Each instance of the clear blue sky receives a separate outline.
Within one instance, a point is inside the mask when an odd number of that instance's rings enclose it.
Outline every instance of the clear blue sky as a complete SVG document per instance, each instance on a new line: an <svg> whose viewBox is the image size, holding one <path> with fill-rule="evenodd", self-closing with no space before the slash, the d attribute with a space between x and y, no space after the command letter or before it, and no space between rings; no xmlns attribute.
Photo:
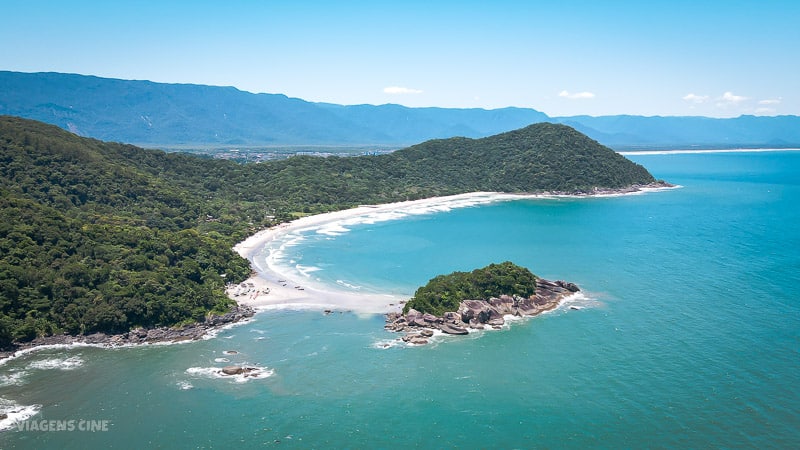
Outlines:
<svg viewBox="0 0 800 450"><path fill-rule="evenodd" d="M281 93L306 100L350 104L397 104L421 106L498 108L508 106L531 107L553 116L586 114L693 115L728 117L744 114L800 114L800 1L681 1L581 1L559 0L537 1L386 1L108 0L0 0L0 70L68 72L127 79L233 86L251 92Z"/></svg>

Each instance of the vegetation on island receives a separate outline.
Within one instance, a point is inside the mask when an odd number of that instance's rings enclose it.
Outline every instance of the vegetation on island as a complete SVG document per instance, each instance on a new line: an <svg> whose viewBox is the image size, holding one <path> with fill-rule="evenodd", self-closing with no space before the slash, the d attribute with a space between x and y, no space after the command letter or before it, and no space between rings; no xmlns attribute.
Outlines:
<svg viewBox="0 0 800 450"><path fill-rule="evenodd" d="M411 309L440 316L449 311L457 311L461 302L465 300L486 300L503 295L529 297L535 294L537 276L532 273L528 269L507 261L499 264L491 264L485 267L468 272L454 272L450 274L437 276L416 291L414 295L404 306L403 313L407 313Z"/></svg>
<svg viewBox="0 0 800 450"><path fill-rule="evenodd" d="M167 326L201 320L211 311L225 311L233 302L224 294L225 283L243 281L250 273L249 263L231 250L232 246L257 230L304 215L332 211L370 203L382 203L477 191L533 192L548 191L574 192L650 183L654 178L643 168L565 125L541 124L483 139L457 138L427 142L386 155L342 158L297 157L259 164L242 164L82 138L51 125L8 116L0 116L0 321L0 347L54 333L122 332L135 327Z"/></svg>

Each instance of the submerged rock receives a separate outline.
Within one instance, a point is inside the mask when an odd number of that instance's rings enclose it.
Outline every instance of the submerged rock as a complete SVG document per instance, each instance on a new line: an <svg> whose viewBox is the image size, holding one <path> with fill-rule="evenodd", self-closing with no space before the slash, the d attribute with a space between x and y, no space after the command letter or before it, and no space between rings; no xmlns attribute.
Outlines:
<svg viewBox="0 0 800 450"><path fill-rule="evenodd" d="M240 374L244 372L244 368L239 366L227 366L221 369L221 370L223 374L228 375L236 375Z"/></svg>
<svg viewBox="0 0 800 450"><path fill-rule="evenodd" d="M236 375L247 374L258 369L254 367L238 366L227 366L223 368L222 367L221 372L225 375Z"/></svg>

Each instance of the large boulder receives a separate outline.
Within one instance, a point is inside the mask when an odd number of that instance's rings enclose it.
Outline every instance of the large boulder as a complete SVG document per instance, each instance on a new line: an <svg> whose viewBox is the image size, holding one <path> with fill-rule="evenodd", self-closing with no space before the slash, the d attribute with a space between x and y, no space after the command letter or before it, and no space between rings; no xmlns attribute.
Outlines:
<svg viewBox="0 0 800 450"><path fill-rule="evenodd" d="M461 316L459 313L455 312L445 312L443 316L444 320L444 321L453 323L462 321L461 320Z"/></svg>
<svg viewBox="0 0 800 450"><path fill-rule="evenodd" d="M493 307L489 307L486 311L488 315L487 318L486 322L493 321L491 320L503 319L504 314L503 314L495 308Z"/></svg>
<svg viewBox="0 0 800 450"><path fill-rule="evenodd" d="M259 370L255 367L239 366L227 366L223 368L222 367L221 372L225 375L237 375L244 374L246 377L251 372Z"/></svg>
<svg viewBox="0 0 800 450"><path fill-rule="evenodd" d="M492 298L487 301L500 315L507 315L505 314L513 315L516 311L514 306L515 302L513 297L507 295L503 295L498 298Z"/></svg>
<svg viewBox="0 0 800 450"><path fill-rule="evenodd" d="M441 321L442 319L429 313L425 313L423 316L424 321L429 323L433 323Z"/></svg>
<svg viewBox="0 0 800 450"><path fill-rule="evenodd" d="M481 323L476 319L472 319L469 323L469 326L472 328L481 330L484 329L484 325Z"/></svg>
<svg viewBox="0 0 800 450"><path fill-rule="evenodd" d="M487 323L487 325L494 327L499 327L505 324L505 319L502 317L498 317L500 318L496 318L490 319Z"/></svg>
<svg viewBox="0 0 800 450"><path fill-rule="evenodd" d="M167 335L167 330L158 328L148 330L146 338L149 341L157 341L165 339Z"/></svg>
<svg viewBox="0 0 800 450"><path fill-rule="evenodd" d="M449 323L443 323L441 326L441 331L447 334L458 335L465 335L469 333L466 328L459 327Z"/></svg>
<svg viewBox="0 0 800 450"><path fill-rule="evenodd" d="M542 306L546 305L551 302L554 296L552 293L548 293L551 295L544 295L540 293L537 292L532 298L533 302L534 303L538 306Z"/></svg>
<svg viewBox="0 0 800 450"><path fill-rule="evenodd" d="M417 316L421 316L423 314L422 313L412 308L406 313L405 317L407 322L412 322Z"/></svg>
<svg viewBox="0 0 800 450"><path fill-rule="evenodd" d="M228 375L238 375L244 373L245 373L246 368L241 366L227 366L221 369L221 370L223 374Z"/></svg>
<svg viewBox="0 0 800 450"><path fill-rule="evenodd" d="M424 314L412 308L408 312L405 317L406 320L409 326L414 326L424 327L428 325L424 319Z"/></svg>
<svg viewBox="0 0 800 450"><path fill-rule="evenodd" d="M580 291L579 287L575 284L570 282L562 281L564 280L560 280L556 282L556 283L567 290L574 293Z"/></svg>
<svg viewBox="0 0 800 450"><path fill-rule="evenodd" d="M533 300L529 298L524 299L520 299L517 303L517 311L519 315L524 316L535 315L538 310L537 306Z"/></svg>
<svg viewBox="0 0 800 450"><path fill-rule="evenodd" d="M472 319L476 319L480 321L479 316L483 313L486 303L480 300L465 300L461 302L458 312L461 316L461 320L465 323L469 323Z"/></svg>
<svg viewBox="0 0 800 450"><path fill-rule="evenodd" d="M428 322L425 321L423 316L417 316L412 323L411 321L410 324L418 327L425 327L429 325Z"/></svg>

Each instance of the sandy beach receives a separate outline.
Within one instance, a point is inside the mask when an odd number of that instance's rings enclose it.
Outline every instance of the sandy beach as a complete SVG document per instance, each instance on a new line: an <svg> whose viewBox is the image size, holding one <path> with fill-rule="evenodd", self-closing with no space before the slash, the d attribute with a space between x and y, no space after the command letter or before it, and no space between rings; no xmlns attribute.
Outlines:
<svg viewBox="0 0 800 450"><path fill-rule="evenodd" d="M228 289L228 295L239 303L262 309L289 308L294 309L311 309L368 313L385 313L402 309L400 302L408 298L386 295L373 295L349 292L332 288L321 289L294 275L280 272L273 265L260 263L255 259L270 242L280 239L291 233L341 223L358 223L359 219L376 221L389 220L397 214L422 214L493 202L513 197L506 194L481 192L377 205L366 205L350 209L305 217L267 229L262 230L236 245L233 249L250 262L256 273L242 284Z"/></svg>
<svg viewBox="0 0 800 450"><path fill-rule="evenodd" d="M384 313L401 310L401 302L408 299L412 293L405 297L379 294L355 293L333 287L315 285L307 278L290 273L271 263L269 257L264 258L262 254L267 245L284 238L289 234L301 231L312 231L335 234L347 230L345 226L362 223L372 223L414 215L448 211L455 208L475 206L500 201L530 198L581 197L587 196L545 195L528 195L487 192L472 193L377 205L366 205L350 209L305 217L267 229L262 230L236 245L234 250L248 260L256 273L242 284L230 287L227 292L230 297L239 303L259 309L309 309L339 311L350 311L358 313ZM602 192L593 196L608 196L627 195L665 189L645 187L634 192Z"/></svg>

